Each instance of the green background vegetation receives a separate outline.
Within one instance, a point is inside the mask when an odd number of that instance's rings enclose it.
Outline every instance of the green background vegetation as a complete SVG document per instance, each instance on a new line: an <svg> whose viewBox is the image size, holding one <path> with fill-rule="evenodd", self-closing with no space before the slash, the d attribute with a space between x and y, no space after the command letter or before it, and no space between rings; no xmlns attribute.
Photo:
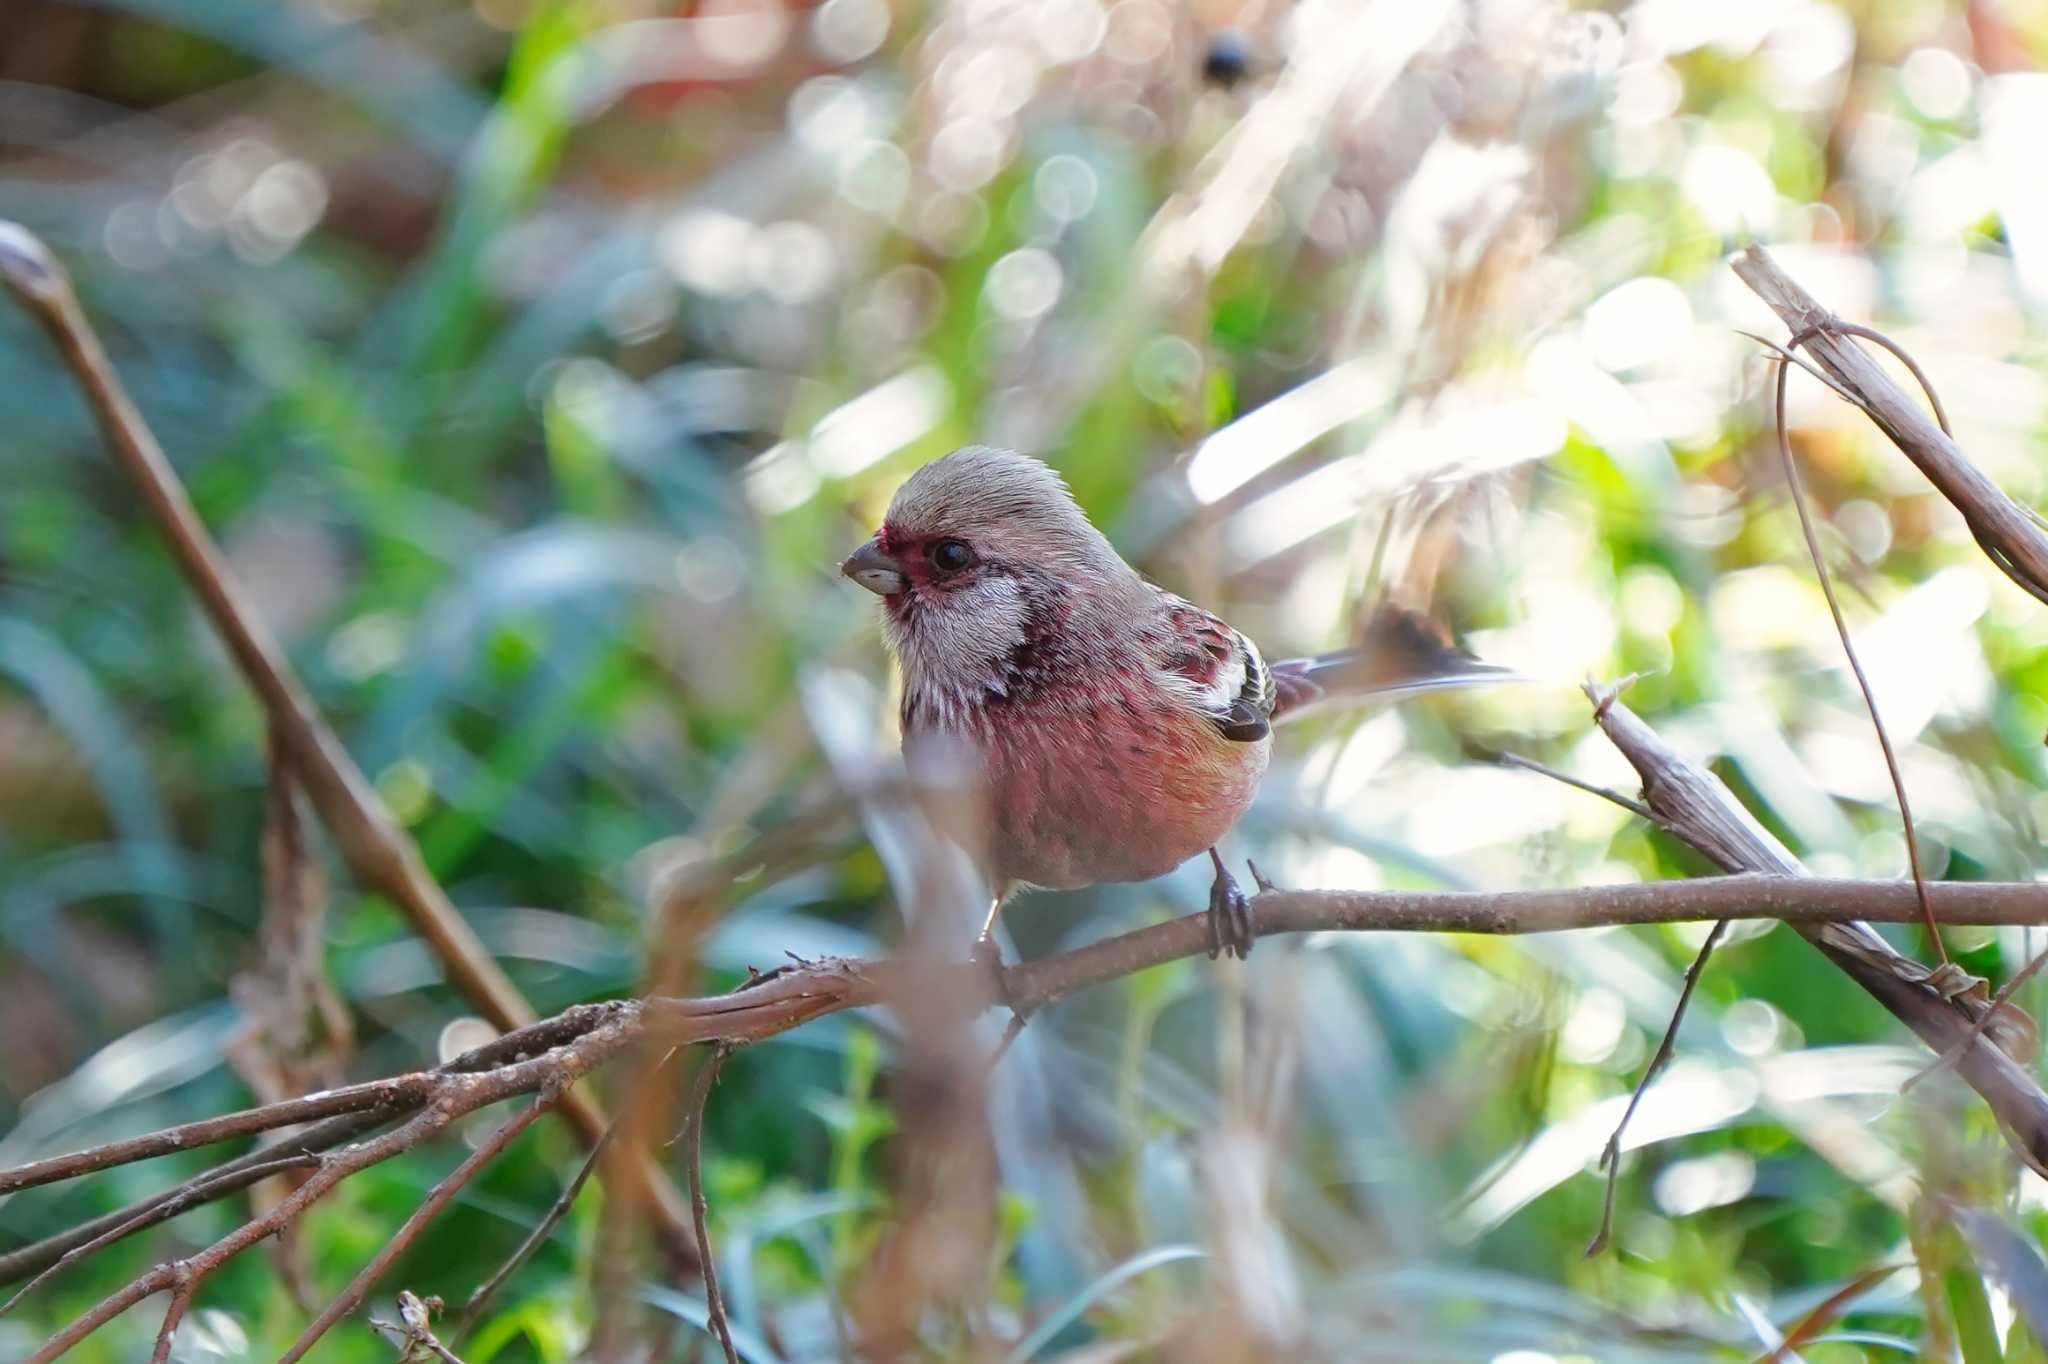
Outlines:
<svg viewBox="0 0 2048 1364"><path fill-rule="evenodd" d="M1925 361L1974 460L2023 502L2045 496L2048 4L1304 4L745 4L156 0L84 5L0 2L0 212L41 232L67 260L128 384L331 720L485 940L543 1012L636 989L662 875L741 846L891 749L891 702L870 600L831 574L911 467L970 439L1042 451L1136 564L1286 654L1334 647L1383 596L1425 608L1533 685L1322 722L1289 736L1235 846L1290 886L1516 886L1701 875L1700 861L1599 800L1481 760L1502 747L1625 786L1574 684L1642 671L1629 702L1732 785L1817 872L1901 875L1896 811L1801 550L1759 398L1767 371L1737 326L1781 336L1724 268L1725 250L1754 235L1839 312L1883 327ZM1502 940L1365 934L1267 943L1241 977L1187 962L1084 995L1034 1023L995 1080L1004 1241L982 1284L987 1330L1022 1358L1146 1358L1218 1313L1277 1318L1302 1359L1752 1359L1829 1295L1873 1275L1803 1359L2042 1359L1997 1241L2048 1227L2048 1189L2012 1164L1975 1101L1938 1083L1898 1092L1923 1057L1900 1027L1789 932L1740 926L1714 961L1624 1166L1614 1254L1585 1259L1602 1195L1589 1164L1662 1028L1704 925ZM39 334L0 313L0 1164L245 1105L229 983L255 956L264 729ZM2042 867L2048 615L1986 565L1952 511L1859 416L1795 382L1794 440L1940 876L2027 880ZM889 1020L841 1014L735 1055L711 1105L705 1162L734 1317L767 1361L843 1358L839 1304L887 1224L898 1093ZM743 880L700 946L706 992L797 955L886 952L902 923L887 861L855 830L785 874ZM389 1074L440 1054L469 1011L392 910L336 879L326 965L359 1034L349 1075ZM568 1133L544 1123L474 1185L385 1282L459 1302L515 1245L576 1164ZM566 1361L589 1338L602 1201L592 1194L501 1297L464 1359ZM353 1179L303 1226L315 1300L335 1291L461 1154L451 1140ZM213 1281L178 1346L185 1361L271 1358L305 1321L267 1250ZM1014 950L1035 956L1203 904L1205 867L1154 883L1023 901L1007 916ZM65 1275L0 1324L0 1357L14 1357L139 1268L229 1229L240 1203L203 1209ZM32 1240L202 1168L174 1158L0 1201L0 1247ZM2043 943L1988 929L1949 940L1964 965L2000 980ZM78 1350L81 1361L136 1359L155 1329L145 1308ZM319 1358L390 1359L372 1332L347 1323ZM966 1357L960 1321L933 1319L930 1357ZM654 1310L691 1316L695 1288L648 1283Z"/></svg>

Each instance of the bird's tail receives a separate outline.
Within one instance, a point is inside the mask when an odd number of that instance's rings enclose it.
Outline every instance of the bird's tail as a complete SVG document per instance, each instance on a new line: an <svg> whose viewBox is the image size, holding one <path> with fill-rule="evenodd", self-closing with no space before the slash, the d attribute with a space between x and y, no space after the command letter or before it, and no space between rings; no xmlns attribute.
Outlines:
<svg viewBox="0 0 2048 1364"><path fill-rule="evenodd" d="M1444 640L1422 615L1392 607L1379 610L1368 624L1364 639L1354 648L1313 657L1282 660L1271 665L1278 693L1272 719L1277 724L1338 704L1353 704L1366 700L1518 680L1510 670L1482 662Z"/></svg>

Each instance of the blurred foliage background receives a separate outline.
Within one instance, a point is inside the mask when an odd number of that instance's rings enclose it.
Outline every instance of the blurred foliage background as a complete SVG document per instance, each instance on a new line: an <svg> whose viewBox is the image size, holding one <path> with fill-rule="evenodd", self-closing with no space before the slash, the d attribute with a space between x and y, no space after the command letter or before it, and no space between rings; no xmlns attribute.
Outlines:
<svg viewBox="0 0 2048 1364"><path fill-rule="evenodd" d="M1897 811L1800 545L1760 400L1761 352L1736 329L1783 335L1722 264L1730 244L1759 238L1839 314L1883 326L1926 364L1973 459L2023 502L2042 501L2048 434L2048 2L1911 0L1245 0L704 0L0 0L0 206L65 256L126 380L320 702L483 937L542 1011L637 988L660 887L886 762L894 710L870 601L831 573L919 461L974 439L1045 453L1131 560L1284 654L1337 646L1381 597L1423 607L1534 684L1322 722L1290 735L1231 853L1298 887L1571 885L1700 874L1700 862L1601 800L1482 759L1506 747L1626 788L1574 684L1639 671L1630 703L1724 777L1820 873L1901 875ZM993 1077L1003 1236L971 1316L930 1322L929 1358L1205 1359L1223 1323L1279 1359L1756 1359L1831 1296L1805 1360L2044 1358L2010 1263L2048 1223L2048 1187L2013 1167L1975 1102L1937 1082L1899 1092L1923 1057L1903 1031L1789 932L1742 926L1715 960L1625 1157L1614 1253L1585 1259L1602 1194L1590 1164L1660 1032L1705 925L1497 941L1383 934L1267 942L1242 973L1182 963L1079 998L1035 1022ZM264 728L38 332L0 313L0 1164L244 1105L275 1084L394 1072L473 1041L477 1024L393 911L335 879L326 965L356 1035L350 1055L274 1056L251 1034ZM2041 864L2048 617L1981 558L1957 517L1859 415L1795 378L1792 432L1938 875L2028 880ZM714 1234L750 1360L848 1359L848 1299L889 1217L898 1092L891 1019L842 1014L735 1056L712 1103L706 1152ZM452 1141L352 1180L285 1246L214 1279L177 1345L185 1362L270 1358L304 1321L288 1285L331 1295L459 1155ZM789 871L743 878L700 946L703 991L798 955L887 951L902 924L887 820L871 816ZM385 1286L464 1299L551 1202L578 1158L565 1130L542 1124L404 1259ZM469 1362L574 1359L589 1340L602 1199L590 1194L463 1349ZM1007 914L1013 950L1034 956L1203 904L1204 867L1156 883L1026 900ZM0 1325L0 1357L16 1357L129 1274L232 1225L223 1205L63 1275ZM0 1201L0 1248L31 1240L201 1168L175 1159ZM2042 944L2019 930L1954 933L1959 960L1999 980ZM136 1359L155 1328L145 1309L76 1352L84 1360ZM654 1318L702 1319L694 1286L648 1280ZM347 1324L320 1358L391 1359L370 1330ZM647 1358L705 1358L686 1324Z"/></svg>

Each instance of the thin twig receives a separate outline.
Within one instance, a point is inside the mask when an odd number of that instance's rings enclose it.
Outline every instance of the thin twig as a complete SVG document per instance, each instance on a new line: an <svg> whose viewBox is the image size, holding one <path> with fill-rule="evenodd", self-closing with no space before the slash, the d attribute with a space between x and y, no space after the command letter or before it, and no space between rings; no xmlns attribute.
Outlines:
<svg viewBox="0 0 2048 1364"><path fill-rule="evenodd" d="M1683 758L1607 690L1589 686L1598 724L1642 776L1644 799L1656 813L1659 826L1693 846L1725 871L1761 873L1772 886L1811 884L1803 866L1738 802L1718 777ZM1956 975L1955 967L1930 968L1897 952L1864 921L1878 915L1824 922L1796 916L1778 916L1938 1053L1946 1051L1977 1018L1969 1002L1957 996L1944 976ZM1958 1064L1959 1073L1983 1098L2029 1167L2048 1176L2048 1096L2033 1075L1986 1039L1971 1047ZM1919 909L1913 887L1893 882L1892 902L1915 912L1892 921L1913 921ZM1928 889L1939 907L1955 886L1939 884Z"/></svg>
<svg viewBox="0 0 2048 1364"><path fill-rule="evenodd" d="M573 1178L525 1239L491 1277L473 1292L451 1337L459 1344L480 1319L483 1309L502 1286L532 1255L568 1213L602 1157L619 1126L619 1117L615 1115L606 1132L588 1152Z"/></svg>
<svg viewBox="0 0 2048 1364"><path fill-rule="evenodd" d="M544 1086L534 1101L496 1129L456 1169L439 1182L377 1254L279 1358L279 1364L296 1364L334 1324L359 1304L381 1276L419 1234L475 1176L556 1103L563 1091L551 1081Z"/></svg>
<svg viewBox="0 0 2048 1364"><path fill-rule="evenodd" d="M222 1132L198 1132L210 1123L190 1124L38 1163L44 1173L57 1166L80 1172L146 1158L178 1148L180 1141L218 1140L224 1131L248 1134L302 1121L307 1103L335 1097L342 1111L275 1146L247 1153L172 1188L0 1256L0 1284L40 1272L76 1248L117 1229L110 1242L153 1226L189 1206L232 1194L266 1177L267 1162L289 1153L315 1153L333 1149L416 1109L433 1097L446 1076L482 1073L577 1042L639 1006L628 1001L579 1005L478 1046L435 1069L248 1110L217 1120ZM205 1196L188 1205L182 1202L190 1185L205 1184Z"/></svg>
<svg viewBox="0 0 2048 1364"><path fill-rule="evenodd" d="M10 1283L45 1270L73 1251L105 1236L107 1245L154 1226L188 1208L225 1197L259 1182L271 1173L269 1162L281 1148L275 1146L234 1159L181 1184L0 1256L0 1283ZM324 1122L288 1142L284 1148L298 1154L315 1154L342 1145L385 1123L387 1116L347 1114Z"/></svg>
<svg viewBox="0 0 2048 1364"><path fill-rule="evenodd" d="M327 1091L189 1123L67 1155L34 1162L0 1172L0 1195L79 1176L107 1168L205 1146L341 1114L415 1108L432 1086L431 1072L418 1072Z"/></svg>
<svg viewBox="0 0 2048 1364"><path fill-rule="evenodd" d="M1598 1255L1608 1244L1611 1238L1620 1170L1621 1142L1642 1099L1673 1054L1677 1035L1693 994L1709 959L1731 922L1723 918L1714 924L1684 976L1679 996L1658 1048L1639 1079L1621 1116L1601 1153L1598 1164L1606 1173L1602 1213L1598 1230L1584 1253L1588 1258Z"/></svg>
<svg viewBox="0 0 2048 1364"><path fill-rule="evenodd" d="M324 1162L293 1194L268 1213L246 1223L189 1259L162 1265L128 1282L62 1329L29 1358L26 1364L49 1364L94 1331L145 1298L188 1282L195 1285L220 1265L275 1232L350 1175L412 1147L438 1131L452 1115L443 1107L424 1111L404 1125L376 1139L349 1148Z"/></svg>
<svg viewBox="0 0 2048 1364"><path fill-rule="evenodd" d="M1783 468L1810 557L1848 663L1863 698L1882 751L1899 808L1913 883L1920 903L1928 937L1943 964L1950 960L1929 900L1916 828L1902 774L1886 727L1879 712L1873 690L1862 667L1838 601L1790 447L1785 421L1788 369L1781 363L1776 372L1775 396L1776 438ZM1792 352L1833 323L1816 323L1794 334L1785 348ZM1946 418L1936 401L1936 410L1946 433Z"/></svg>
<svg viewBox="0 0 2048 1364"><path fill-rule="evenodd" d="M636 1039L640 1011L613 1011L610 1021L591 1031L572 1048L507 1064L488 1074L446 1076L434 1100L397 1128L324 1157L304 1183L277 1205L187 1259L160 1265L128 1282L64 1327L27 1360L25 1364L49 1364L87 1336L140 1301L168 1289L197 1285L223 1264L286 1226L351 1175L426 1142L457 1117L503 1099L571 1083Z"/></svg>
<svg viewBox="0 0 2048 1364"><path fill-rule="evenodd" d="M1606 800L1645 819L1654 821L1654 815L1648 806L1613 789L1581 779L1537 761L1511 752L1502 751L1492 755L1493 761L1502 766L1530 771Z"/></svg>
<svg viewBox="0 0 2048 1364"><path fill-rule="evenodd" d="M225 1175L215 1171L182 1187L173 1198L73 1249L27 1282L0 1309L0 1317L10 1313L32 1292L65 1269L140 1229L141 1218L147 1215L150 1224L176 1216L219 1195L218 1185L234 1178L236 1187L289 1170L317 1167L322 1160L318 1155L300 1152L268 1160L259 1165Z"/></svg>
<svg viewBox="0 0 2048 1364"><path fill-rule="evenodd" d="M685 1125L684 1154L694 1227L707 1304L707 1324L721 1345L728 1364L741 1364L732 1338L708 1230L708 1206L703 1186L701 1163L702 1136L709 1094L732 1048L721 1043L700 1065L693 1087L690 1110Z"/></svg>
<svg viewBox="0 0 2048 1364"><path fill-rule="evenodd" d="M486 1281L473 1291L450 1337L459 1344L480 1320L485 1307L500 1288L536 1251L569 1212L631 1109L627 1108L614 1115L605 1132L587 1153L577 1172L529 1234L500 1267ZM659 1069L677 1054L677 1048L670 1047L652 1069ZM643 1086L635 1085L632 1092L636 1094L646 1092Z"/></svg>
<svg viewBox="0 0 2048 1364"><path fill-rule="evenodd" d="M192 1301L195 1285L187 1282L175 1289L162 1321L151 1357L151 1364L168 1364L176 1335Z"/></svg>

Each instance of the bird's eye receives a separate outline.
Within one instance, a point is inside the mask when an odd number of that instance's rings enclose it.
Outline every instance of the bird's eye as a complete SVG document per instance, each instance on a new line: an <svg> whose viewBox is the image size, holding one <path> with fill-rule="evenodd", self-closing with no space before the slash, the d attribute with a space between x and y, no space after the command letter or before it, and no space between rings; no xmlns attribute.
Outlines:
<svg viewBox="0 0 2048 1364"><path fill-rule="evenodd" d="M959 572L969 566L973 559L972 551L965 543L952 539L942 539L933 543L928 550L928 557L935 569L942 573L950 574Z"/></svg>

